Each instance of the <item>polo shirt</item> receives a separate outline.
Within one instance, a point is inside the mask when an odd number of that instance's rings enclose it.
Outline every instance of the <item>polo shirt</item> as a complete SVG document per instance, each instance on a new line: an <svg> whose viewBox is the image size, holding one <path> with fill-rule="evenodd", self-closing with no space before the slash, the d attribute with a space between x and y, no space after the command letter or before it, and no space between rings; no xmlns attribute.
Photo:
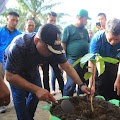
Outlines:
<svg viewBox="0 0 120 120"><path fill-rule="evenodd" d="M1 27L0 30L0 62L4 62L2 61L3 57L3 53L4 51L11 42L13 39L15 37L20 34L23 34L18 30L16 29L13 31L8 30L6 26L5 27Z"/></svg>
<svg viewBox="0 0 120 120"><path fill-rule="evenodd" d="M89 46L88 43L90 42L88 32L86 28L75 27L75 26L71 24L71 25L68 26L63 30L62 35L62 43L65 43L66 45L66 53L67 59L71 59L74 60L79 59L79 58L84 56L84 55L88 53Z"/></svg>

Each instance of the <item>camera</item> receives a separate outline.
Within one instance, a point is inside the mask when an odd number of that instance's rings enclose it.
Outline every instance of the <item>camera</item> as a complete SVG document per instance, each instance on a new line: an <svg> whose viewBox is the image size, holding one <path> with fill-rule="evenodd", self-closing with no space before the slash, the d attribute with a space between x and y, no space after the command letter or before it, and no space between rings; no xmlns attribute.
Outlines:
<svg viewBox="0 0 120 120"><path fill-rule="evenodd" d="M100 26L101 28L101 25L99 21L98 23L97 21L96 26Z"/></svg>

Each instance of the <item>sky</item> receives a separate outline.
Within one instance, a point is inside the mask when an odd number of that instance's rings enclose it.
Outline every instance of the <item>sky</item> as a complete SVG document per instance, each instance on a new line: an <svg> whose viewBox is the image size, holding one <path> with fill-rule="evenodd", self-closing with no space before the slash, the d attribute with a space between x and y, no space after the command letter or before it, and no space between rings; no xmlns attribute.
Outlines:
<svg viewBox="0 0 120 120"><path fill-rule="evenodd" d="M63 12L68 14L72 17L66 17L63 19L67 20L68 24L73 23L75 20L76 16L78 13L80 9L84 9L88 10L89 16L90 17L91 17L93 22L96 21L97 15L98 13L102 12L106 14L107 18L107 20L111 19L115 17L116 18L120 18L120 0L98 0L100 1L96 0L55 0L56 3L56 1L58 2L62 2L62 3L58 8L58 6L54 8L53 7L53 11L58 12ZM7 6L7 8L12 6L16 6L15 2L17 1L15 0L9 0Z"/></svg>

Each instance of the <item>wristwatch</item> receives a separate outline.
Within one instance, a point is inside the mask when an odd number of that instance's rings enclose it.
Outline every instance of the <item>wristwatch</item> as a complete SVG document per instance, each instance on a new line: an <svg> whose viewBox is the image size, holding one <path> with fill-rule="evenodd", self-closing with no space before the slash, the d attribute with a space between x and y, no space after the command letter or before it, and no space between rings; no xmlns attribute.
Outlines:
<svg viewBox="0 0 120 120"><path fill-rule="evenodd" d="M86 86L86 85L87 84L83 83L79 85L80 90L83 85Z"/></svg>

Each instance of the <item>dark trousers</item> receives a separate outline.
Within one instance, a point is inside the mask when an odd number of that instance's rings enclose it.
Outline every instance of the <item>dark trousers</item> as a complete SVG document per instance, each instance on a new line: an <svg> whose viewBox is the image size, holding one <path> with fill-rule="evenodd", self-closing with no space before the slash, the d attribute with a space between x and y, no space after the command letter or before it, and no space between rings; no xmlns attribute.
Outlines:
<svg viewBox="0 0 120 120"><path fill-rule="evenodd" d="M51 63L48 64L48 63L44 64L41 66L43 71L43 80L44 88L48 90L49 91L50 91L49 82L49 65L50 64L53 69L55 75L58 81L61 92L63 93L64 83L63 79L63 75L61 74L61 70L59 69L58 64L51 62Z"/></svg>
<svg viewBox="0 0 120 120"><path fill-rule="evenodd" d="M99 76L101 77L96 77L96 95L99 95L97 94L104 96L106 100L115 99L119 99L119 97L115 91L114 90L114 83L116 79L117 75L118 65L114 64L111 64L107 63L105 67L105 72L101 75Z"/></svg>

